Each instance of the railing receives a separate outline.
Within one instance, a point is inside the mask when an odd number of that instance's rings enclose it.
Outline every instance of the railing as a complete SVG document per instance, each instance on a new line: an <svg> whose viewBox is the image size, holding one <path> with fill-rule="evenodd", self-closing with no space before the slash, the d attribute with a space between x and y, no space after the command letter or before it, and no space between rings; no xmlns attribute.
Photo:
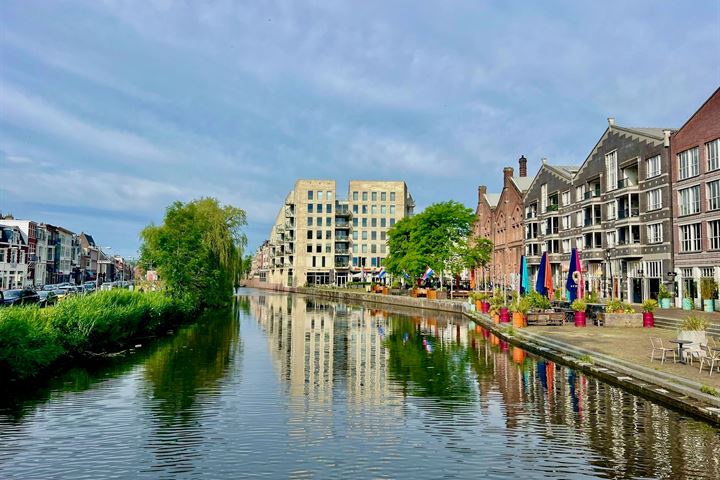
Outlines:
<svg viewBox="0 0 720 480"><path fill-rule="evenodd" d="M349 254L351 252L347 249L340 249L336 248L335 250L335 254L342 255L344 254L345 255Z"/></svg>
<svg viewBox="0 0 720 480"><path fill-rule="evenodd" d="M538 217L537 216L537 212L535 211L531 211L526 214L526 219L530 219Z"/></svg>
<svg viewBox="0 0 720 480"><path fill-rule="evenodd" d="M618 211L618 219L623 219L627 218L638 217L639 215L639 208L637 207L632 207L634 208L626 209L622 209Z"/></svg>
<svg viewBox="0 0 720 480"><path fill-rule="evenodd" d="M636 185L632 183L632 179L628 178L624 178L619 180L618 179L618 183L617 188L620 189Z"/></svg>
<svg viewBox="0 0 720 480"><path fill-rule="evenodd" d="M588 191L584 193L584 200L587 200L592 198L596 198L600 197L600 192L599 190L596 190L592 191Z"/></svg>
<svg viewBox="0 0 720 480"><path fill-rule="evenodd" d="M552 204L547 206L547 212L555 212L559 210L559 204Z"/></svg>
<svg viewBox="0 0 720 480"><path fill-rule="evenodd" d="M350 222L336 220L335 227L338 228L349 228L350 226Z"/></svg>
<svg viewBox="0 0 720 480"><path fill-rule="evenodd" d="M591 226L600 225L601 223L601 218L595 218L594 220L591 218L585 218L584 222L584 226L587 227Z"/></svg>

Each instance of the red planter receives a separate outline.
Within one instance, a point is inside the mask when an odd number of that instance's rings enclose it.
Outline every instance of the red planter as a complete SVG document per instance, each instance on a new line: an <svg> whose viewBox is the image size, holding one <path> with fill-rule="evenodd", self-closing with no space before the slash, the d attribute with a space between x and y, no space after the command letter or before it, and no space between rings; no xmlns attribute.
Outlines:
<svg viewBox="0 0 720 480"><path fill-rule="evenodd" d="M500 317L500 323L510 323L510 318L509 311L507 307L502 307L501 306L499 315Z"/></svg>
<svg viewBox="0 0 720 480"><path fill-rule="evenodd" d="M577 327L585 327L586 325L586 312L582 311L579 311L574 313L575 325Z"/></svg>
<svg viewBox="0 0 720 480"><path fill-rule="evenodd" d="M649 328L654 327L654 314L651 312L643 312L643 327L645 327Z"/></svg>
<svg viewBox="0 0 720 480"><path fill-rule="evenodd" d="M484 313L489 313L490 307L490 303L486 301L482 301L481 304L481 312Z"/></svg>

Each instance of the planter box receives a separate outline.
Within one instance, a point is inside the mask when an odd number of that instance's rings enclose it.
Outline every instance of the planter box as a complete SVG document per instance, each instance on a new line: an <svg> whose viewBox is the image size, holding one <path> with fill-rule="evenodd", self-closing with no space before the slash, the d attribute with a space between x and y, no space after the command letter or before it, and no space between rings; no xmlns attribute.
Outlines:
<svg viewBox="0 0 720 480"><path fill-rule="evenodd" d="M680 330L678 333L678 340L687 340L691 341L695 344L707 344L706 331L695 331ZM684 347L687 348L687 345Z"/></svg>
<svg viewBox="0 0 720 480"><path fill-rule="evenodd" d="M529 312L527 315L527 325L542 326L559 326L564 325L565 321L565 314L561 312Z"/></svg>
<svg viewBox="0 0 720 480"><path fill-rule="evenodd" d="M440 300L441 299L447 299L448 297L448 292L442 291L436 291L436 299Z"/></svg>
<svg viewBox="0 0 720 480"><path fill-rule="evenodd" d="M615 327L643 327L643 317L642 313L599 313L597 317L600 325L602 326Z"/></svg>

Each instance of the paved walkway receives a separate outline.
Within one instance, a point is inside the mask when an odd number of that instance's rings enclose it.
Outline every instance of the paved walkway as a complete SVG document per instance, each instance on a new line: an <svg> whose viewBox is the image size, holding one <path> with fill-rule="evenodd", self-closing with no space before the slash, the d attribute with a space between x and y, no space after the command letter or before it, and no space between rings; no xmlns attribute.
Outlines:
<svg viewBox="0 0 720 480"><path fill-rule="evenodd" d="M615 357L644 367L679 376L698 383L715 387L720 391L720 372L714 370L711 377L706 368L701 374L698 361L694 361L693 365L673 364L672 357L662 365L659 360L650 361L649 355L651 351L650 336L662 338L665 347L673 347L669 340L676 338L676 331L667 329L660 329L609 327L595 327L577 328L573 326L561 327L527 327L528 332L552 339L564 342L577 347Z"/></svg>
<svg viewBox="0 0 720 480"><path fill-rule="evenodd" d="M657 318L681 321L691 314L708 320L715 325L720 325L720 312L714 312L710 313L699 310L691 310L689 311L676 308L672 308L668 309L657 309L655 312L655 317Z"/></svg>

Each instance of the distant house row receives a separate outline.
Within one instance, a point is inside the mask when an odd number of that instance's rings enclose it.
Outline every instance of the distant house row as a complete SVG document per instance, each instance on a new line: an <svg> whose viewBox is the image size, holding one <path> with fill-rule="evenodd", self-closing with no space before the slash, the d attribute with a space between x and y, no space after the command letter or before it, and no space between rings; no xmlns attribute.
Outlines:
<svg viewBox="0 0 720 480"><path fill-rule="evenodd" d="M544 160L534 178L527 178L527 159L520 157L518 177L510 166L504 169L503 191L490 194L485 186L479 186L475 233L493 240L495 248L491 261L478 280L506 286L515 285L521 255L526 255L531 277L536 273L543 254L547 253L555 283L562 286L572 248L580 249L587 288L605 296L613 295L635 303L656 296L664 283L681 298L686 295L699 301L699 279L708 276L720 282L720 92L720 88L679 128L636 128L617 125L614 118L609 118L607 127L584 161L575 165L554 165Z"/></svg>
<svg viewBox="0 0 720 480"><path fill-rule="evenodd" d="M48 284L54 284L66 282L78 284L88 281L113 281L123 277L130 278L130 267L122 257L109 255L96 245L92 236L85 233L76 234L64 227L27 220L19 220L12 218L0 218L0 290L30 287L38 288Z"/></svg>

